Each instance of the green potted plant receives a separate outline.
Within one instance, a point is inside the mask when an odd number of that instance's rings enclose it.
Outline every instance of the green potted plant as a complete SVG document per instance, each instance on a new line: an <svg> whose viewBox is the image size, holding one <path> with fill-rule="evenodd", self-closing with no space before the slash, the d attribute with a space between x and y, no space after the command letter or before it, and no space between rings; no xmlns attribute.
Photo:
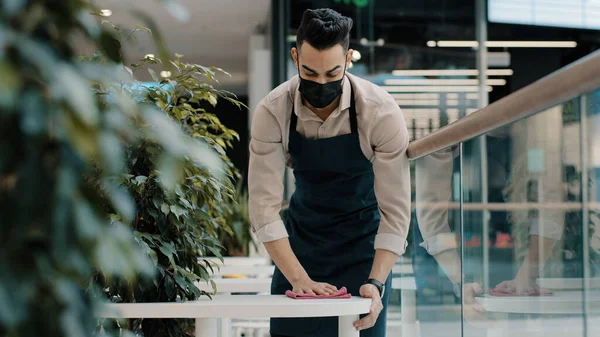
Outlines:
<svg viewBox="0 0 600 337"><path fill-rule="evenodd" d="M221 244L224 248L224 254L228 256L248 256L252 249L258 249L257 243L253 237L251 227L248 208L248 195L247 191L243 186L241 179L236 188L236 198L231 200L231 204L225 218L228 225L223 227L219 236Z"/></svg>
<svg viewBox="0 0 600 337"><path fill-rule="evenodd" d="M197 289L197 282L209 282L213 267L206 257L211 256L223 257L219 235L225 231L232 232L228 216L234 212L233 206L236 199L234 181L240 176L225 152L239 136L220 122L216 115L203 108L201 103L208 102L214 108L219 99L228 100L241 108L242 104L231 93L218 89L214 85L217 72L224 73L221 69L183 62L180 54L174 60L148 57L129 66L134 75L140 71L149 71L156 85L151 86L135 82L103 89L108 93L120 90L142 104L152 104L171 120L176 122L188 136L206 144L219 155L220 161L224 163L223 171L212 171L190 158L179 167L169 167L170 159L158 155L160 146L154 138L147 138L135 146L126 149L128 172L115 179L115 183L128 189L134 197L136 208L135 220L131 224L135 238L152 260L156 270L155 277L144 282L131 283L117 278L107 279L100 272L95 279L96 283L104 289L107 297L116 302L168 302L197 299L200 295L209 295ZM127 328L148 336L187 336L193 331L189 320L161 320L139 319L130 321ZM169 78L159 78L153 68L162 69L168 61L172 67ZM112 216L119 221L121 215L117 212Z"/></svg>
<svg viewBox="0 0 600 337"><path fill-rule="evenodd" d="M76 0L55 2L52 6L40 1L0 0L0 150L0 246L0 336L84 336L92 333L96 326L95 310L103 301L102 290L91 279L100 273L104 281L119 280L124 284L133 284L141 277L153 278L156 268L144 238L133 234L139 223L135 191L119 184L132 168L130 148L139 150L141 144L151 142L156 175L150 177L162 182L152 187L169 206L169 212L182 217L185 210L173 195L177 195L180 174L194 162L193 171L214 172L215 176L224 175L220 157L201 138L191 136L153 103L137 101L118 90L110 98L102 90L131 77L122 65L122 53L114 32L90 14L99 12L86 1ZM80 62L69 37L79 35L82 42L95 46L105 57L103 62ZM161 247L169 257L180 255L164 238ZM202 182L200 173L196 178L209 189L223 189L212 178ZM217 241L208 230L201 236L202 242ZM135 175L136 188L143 190L142 179ZM157 38L162 56L165 49Z"/></svg>

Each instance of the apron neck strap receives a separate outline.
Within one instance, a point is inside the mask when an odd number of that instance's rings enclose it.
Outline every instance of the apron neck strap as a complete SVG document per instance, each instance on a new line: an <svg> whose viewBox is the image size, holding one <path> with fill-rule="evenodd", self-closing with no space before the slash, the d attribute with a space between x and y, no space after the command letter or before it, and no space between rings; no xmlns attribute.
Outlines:
<svg viewBox="0 0 600 337"><path fill-rule="evenodd" d="M358 133L357 121L357 117L355 103L355 99L353 87L354 86L350 85L351 91L351 102L349 114L351 127L351 133ZM295 132L297 127L297 116L295 113L294 101L292 101L292 108L290 126L290 133Z"/></svg>

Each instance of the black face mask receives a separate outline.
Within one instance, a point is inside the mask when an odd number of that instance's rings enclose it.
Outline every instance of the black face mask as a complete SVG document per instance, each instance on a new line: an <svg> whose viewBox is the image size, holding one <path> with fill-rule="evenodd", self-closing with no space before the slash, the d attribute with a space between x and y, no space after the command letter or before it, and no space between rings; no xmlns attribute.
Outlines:
<svg viewBox="0 0 600 337"><path fill-rule="evenodd" d="M300 81L299 91L308 103L315 108L323 108L331 104L334 100L342 94L342 82L345 76L346 69L344 66L344 76L339 80L322 84L312 81L304 79L299 75ZM298 73L300 74L299 68Z"/></svg>

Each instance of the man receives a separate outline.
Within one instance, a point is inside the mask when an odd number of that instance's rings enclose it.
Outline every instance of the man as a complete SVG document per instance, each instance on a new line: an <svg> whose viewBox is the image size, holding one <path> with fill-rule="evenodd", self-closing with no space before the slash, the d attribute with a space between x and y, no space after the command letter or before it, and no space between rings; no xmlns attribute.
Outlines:
<svg viewBox="0 0 600 337"><path fill-rule="evenodd" d="M290 50L299 75L277 87L256 106L251 129L249 180L249 205L251 222L257 237L264 245L276 265L271 290L273 294L284 294L286 290L311 294L333 294L338 288L347 287L350 293L373 299L370 313L354 323L361 336L385 337L386 309L391 282L390 271L396 260L405 250L410 218L410 174L406 150L409 138L402 112L392 97L379 87L346 73L353 51L349 49L349 35L353 20L328 9L305 11L297 35L296 47ZM337 336L337 320L333 318L311 318L307 319L271 319L272 336ZM285 224L279 216L283 191L283 173L287 162L294 170L296 189L291 199Z"/></svg>

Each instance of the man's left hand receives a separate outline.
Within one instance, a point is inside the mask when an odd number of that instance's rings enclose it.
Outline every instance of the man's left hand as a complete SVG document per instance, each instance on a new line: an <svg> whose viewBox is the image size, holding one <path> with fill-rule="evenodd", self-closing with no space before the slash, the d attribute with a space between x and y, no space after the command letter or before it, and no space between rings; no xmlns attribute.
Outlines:
<svg viewBox="0 0 600 337"><path fill-rule="evenodd" d="M371 284L364 284L360 289L360 293L361 297L366 298L372 299L372 303L368 315L359 320L354 322L354 326L358 331L368 329L374 326L380 313L383 309L383 306L378 288Z"/></svg>

